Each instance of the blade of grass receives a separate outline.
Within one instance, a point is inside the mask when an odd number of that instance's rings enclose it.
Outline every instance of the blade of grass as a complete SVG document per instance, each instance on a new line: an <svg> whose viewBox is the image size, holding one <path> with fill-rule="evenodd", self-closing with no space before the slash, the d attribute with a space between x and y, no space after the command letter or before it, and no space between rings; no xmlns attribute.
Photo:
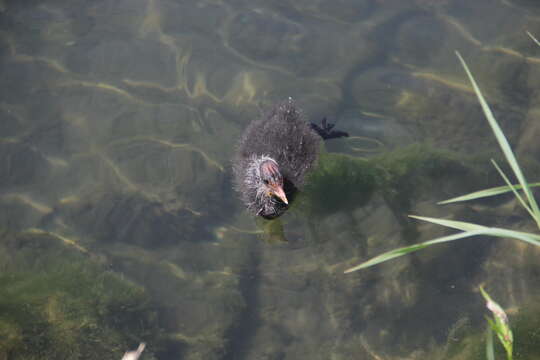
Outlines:
<svg viewBox="0 0 540 360"><path fill-rule="evenodd" d="M421 243L392 250L381 254L367 261L344 271L344 273L350 273L365 268L405 255L425 248L429 246L441 243L453 241L464 238L480 235L487 235L491 236L517 239L540 247L540 236L534 234L524 233L498 228L490 228L479 225L454 221L449 221L441 219L421 218L422 220L431 219L440 222L462 223L469 227L478 227L478 230L466 231L451 235L441 237Z"/></svg>
<svg viewBox="0 0 540 360"><path fill-rule="evenodd" d="M504 348L506 352L508 360L511 360L513 355L513 333L510 327L508 317L506 313L502 307L496 302L492 299L490 295L486 292L482 286L480 286L480 291L486 302L486 306L488 310L492 313L493 318L486 317L487 320L492 329L496 334L501 344Z"/></svg>
<svg viewBox="0 0 540 360"><path fill-rule="evenodd" d="M499 173L500 175L507 184L507 186L511 187L512 190L514 194L518 199L523 207L528 211L531 216L531 217L535 218L535 215L519 193L512 187L509 180L502 170L498 165L492 158L491 161L494 166Z"/></svg>
<svg viewBox="0 0 540 360"><path fill-rule="evenodd" d="M540 46L540 42L528 31L526 31L526 32L531 39L539 46Z"/></svg>
<svg viewBox="0 0 540 360"><path fill-rule="evenodd" d="M540 210L524 176L505 136L494 117L492 112L489 106L485 100L476 82L463 58L457 50L456 54L466 72L473 87L486 117L504 154L516 177L523 188L530 206L535 215L534 218L539 228L540 228Z"/></svg>
<svg viewBox="0 0 540 360"><path fill-rule="evenodd" d="M493 336L493 332L492 328L488 324L486 331L486 356L487 360L495 360L494 351Z"/></svg>
<svg viewBox="0 0 540 360"><path fill-rule="evenodd" d="M412 218L429 222L448 227L464 231L472 231L479 230L488 229L488 227L472 223L454 220L450 220L438 218L427 217L412 215L408 216Z"/></svg>
<svg viewBox="0 0 540 360"><path fill-rule="evenodd" d="M438 202L439 205L466 201L488 197L502 194L513 191L509 186L499 186L478 191L467 194L461 196ZM518 184L513 184L512 187L516 190L521 190L522 186ZM540 187L540 182L529 184L529 187Z"/></svg>
<svg viewBox="0 0 540 360"><path fill-rule="evenodd" d="M418 244L410 246L400 248L389 251L379 255L365 262L351 268L347 269L344 273L349 273L381 263L419 250L432 245L445 242L452 241L463 238L477 235L481 234L484 230L479 230L477 231L463 232L451 235L438 238Z"/></svg>
<svg viewBox="0 0 540 360"><path fill-rule="evenodd" d="M409 217L429 222L448 227L464 231L475 231L482 230L489 231L491 235L499 237L508 237L518 239L537 246L540 246L540 235L529 233L493 227L487 227L477 224L460 221L442 219L409 215Z"/></svg>

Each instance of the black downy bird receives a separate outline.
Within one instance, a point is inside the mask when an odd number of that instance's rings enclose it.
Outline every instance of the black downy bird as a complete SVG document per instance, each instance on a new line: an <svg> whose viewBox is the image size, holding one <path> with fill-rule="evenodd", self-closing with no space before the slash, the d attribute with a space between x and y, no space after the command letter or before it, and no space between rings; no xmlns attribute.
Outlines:
<svg viewBox="0 0 540 360"><path fill-rule="evenodd" d="M301 111L295 105L294 101L291 98L275 105L261 118L252 122L245 130L239 142L233 164L233 171L235 187L250 212L268 219L276 218L284 213L288 208L289 201L297 190L302 188L306 175L313 167L317 161L321 139L329 139L349 136L346 132L332 130L334 126L323 119L320 126L306 121Z"/></svg>

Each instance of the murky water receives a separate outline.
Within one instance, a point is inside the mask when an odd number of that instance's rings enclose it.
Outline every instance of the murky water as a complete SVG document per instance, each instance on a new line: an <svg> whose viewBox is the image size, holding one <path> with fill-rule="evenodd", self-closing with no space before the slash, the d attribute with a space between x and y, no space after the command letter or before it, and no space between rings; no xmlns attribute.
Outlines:
<svg viewBox="0 0 540 360"><path fill-rule="evenodd" d="M484 303L477 289L482 284L509 313L516 337L516 359L537 359L540 355L538 328L539 251L511 240L473 239L436 247L373 268L345 275L342 271L386 250L446 234L444 229L410 220L408 214L444 217L534 232L527 215L511 197L451 206L438 206L437 201L502 183L488 161L502 157L454 52L459 49L474 73L531 181L539 180L540 49L524 32L540 35L540 9L534 0L411 0L269 1L193 0L0 1L0 359L117 359L141 342L147 343L142 359L483 359ZM326 116L352 137L328 142L316 181L286 214L272 223L247 215L231 186L230 162L237 139L247 124L269 105L292 96L311 122Z"/></svg>

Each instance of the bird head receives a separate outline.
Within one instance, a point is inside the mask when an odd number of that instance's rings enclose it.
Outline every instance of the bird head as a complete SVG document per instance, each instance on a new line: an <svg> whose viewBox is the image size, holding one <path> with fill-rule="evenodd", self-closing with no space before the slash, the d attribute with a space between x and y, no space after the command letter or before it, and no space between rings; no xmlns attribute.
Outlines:
<svg viewBox="0 0 540 360"><path fill-rule="evenodd" d="M260 185L258 193L263 197L270 201L273 198L277 198L283 202L284 204L288 204L288 200L284 191L283 185L284 183L283 177L279 169L278 165L272 158L266 158L261 161L259 166L260 176Z"/></svg>

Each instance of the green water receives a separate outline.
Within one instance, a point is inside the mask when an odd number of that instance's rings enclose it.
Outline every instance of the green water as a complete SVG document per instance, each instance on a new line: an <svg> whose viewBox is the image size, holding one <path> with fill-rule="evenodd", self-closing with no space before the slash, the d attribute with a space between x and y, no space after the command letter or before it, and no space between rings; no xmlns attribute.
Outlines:
<svg viewBox="0 0 540 360"><path fill-rule="evenodd" d="M453 51L460 50L481 86L530 181L540 180L540 49L524 31L540 36L540 9L535 1L517 0L339 0L251 1L239 0L72 0L30 1L0 0L0 359L118 359L141 342L148 343L141 359L235 360L260 359L482 359L486 309L477 287L482 284L508 313L515 330L515 359L538 359L537 325L540 251L509 240L473 239L433 248L364 271L343 275L346 269L391 248L412 244L445 234L444 229L415 222L407 214L451 218L533 232L534 228L510 196L470 204L439 206L435 202L502 183L488 161L502 156ZM263 109L289 96L294 98L311 122L326 116L352 137L328 142L320 169L289 211L277 221L267 222L249 216L231 188L230 160L240 133Z"/></svg>

